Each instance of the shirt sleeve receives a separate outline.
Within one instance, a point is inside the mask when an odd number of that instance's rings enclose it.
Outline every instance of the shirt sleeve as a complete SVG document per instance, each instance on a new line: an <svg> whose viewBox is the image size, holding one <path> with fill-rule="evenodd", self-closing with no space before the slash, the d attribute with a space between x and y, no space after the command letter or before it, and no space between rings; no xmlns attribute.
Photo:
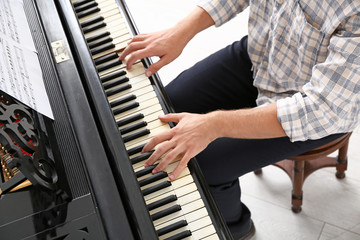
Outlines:
<svg viewBox="0 0 360 240"><path fill-rule="evenodd" d="M205 10L211 16L215 23L216 27L220 26L234 17L239 13L249 6L249 0L200 0L197 5Z"/></svg>
<svg viewBox="0 0 360 240"><path fill-rule="evenodd" d="M308 84L304 85L303 90L304 94L297 93L291 97L283 99L277 101L277 116L285 132L292 141L304 141L310 139L318 139L326 136L332 134L351 131L358 125L360 114L360 13L352 17L342 24L336 34L331 37L328 49L329 53L324 63L315 65L312 70L312 76Z"/></svg>

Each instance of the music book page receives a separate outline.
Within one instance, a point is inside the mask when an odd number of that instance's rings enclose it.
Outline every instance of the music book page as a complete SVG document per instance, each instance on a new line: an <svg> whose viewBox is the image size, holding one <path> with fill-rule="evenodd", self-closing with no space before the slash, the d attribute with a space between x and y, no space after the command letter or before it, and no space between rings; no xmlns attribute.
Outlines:
<svg viewBox="0 0 360 240"><path fill-rule="evenodd" d="M45 88L41 69L36 51L23 7L23 0L0 0L0 50L1 54L0 61L0 89L23 103L31 108L52 119L53 115Z"/></svg>

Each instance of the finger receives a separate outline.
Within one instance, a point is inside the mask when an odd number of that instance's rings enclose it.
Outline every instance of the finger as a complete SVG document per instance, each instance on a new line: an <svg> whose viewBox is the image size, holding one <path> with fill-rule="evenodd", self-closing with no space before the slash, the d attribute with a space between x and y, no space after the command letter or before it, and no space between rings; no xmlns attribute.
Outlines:
<svg viewBox="0 0 360 240"><path fill-rule="evenodd" d="M187 165L191 158L190 154L186 153L182 159L180 161L178 165L174 170L169 176L169 179L172 181L176 179L187 166Z"/></svg>
<svg viewBox="0 0 360 240"><path fill-rule="evenodd" d="M174 122L178 123L184 115L185 114L179 113L172 113L168 114L159 116L159 119L164 122Z"/></svg>
<svg viewBox="0 0 360 240"><path fill-rule="evenodd" d="M149 77L160 70L163 66L167 65L170 61L165 57L161 57L160 60L154 63L150 66L149 67L146 72L147 77Z"/></svg>
<svg viewBox="0 0 360 240"><path fill-rule="evenodd" d="M133 42L138 41L142 41L147 38L148 38L149 34L140 34L136 35L133 37L131 41Z"/></svg>
<svg viewBox="0 0 360 240"><path fill-rule="evenodd" d="M146 43L144 41L136 42L131 41L128 45L123 51L119 57L120 60L124 60L126 57L127 56L131 53L140 49L143 49L146 45Z"/></svg>
<svg viewBox="0 0 360 240"><path fill-rule="evenodd" d="M148 51L148 50L144 45L144 48L142 49L137 49L137 50L132 52L132 53L129 57L126 62L127 68L131 67L135 62L141 59L148 57L153 57L151 56L155 55Z"/></svg>
<svg viewBox="0 0 360 240"><path fill-rule="evenodd" d="M153 170L153 174L157 173L158 172L162 171L171 163L176 159L178 158L178 157L181 153L180 148L174 148L166 153L166 154L156 167Z"/></svg>
<svg viewBox="0 0 360 240"><path fill-rule="evenodd" d="M161 144L151 155L146 161L144 165L145 165L145 167L153 165L157 160L167 152L173 148L170 142L166 142L168 143Z"/></svg>
<svg viewBox="0 0 360 240"><path fill-rule="evenodd" d="M143 153L147 152L151 150L160 143L170 139L172 138L172 133L170 129L169 131L159 134L155 136L143 147L142 152Z"/></svg>

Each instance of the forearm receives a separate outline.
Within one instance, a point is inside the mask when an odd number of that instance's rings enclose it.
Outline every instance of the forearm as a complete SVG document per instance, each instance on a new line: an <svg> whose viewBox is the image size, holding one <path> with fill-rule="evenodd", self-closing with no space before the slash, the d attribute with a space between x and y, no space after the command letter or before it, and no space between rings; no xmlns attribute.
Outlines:
<svg viewBox="0 0 360 240"><path fill-rule="evenodd" d="M276 104L266 106L257 108L234 110L221 111L222 110L209 113L210 127L214 130L215 138L226 137L234 138L251 139L271 138L282 137L286 136L286 135L277 118L277 113Z"/></svg>
<svg viewBox="0 0 360 240"><path fill-rule="evenodd" d="M189 15L177 23L174 27L180 30L181 34L183 34L182 36L186 38L186 42L190 41L196 34L215 24L213 20L207 12L202 8L198 6L189 14Z"/></svg>

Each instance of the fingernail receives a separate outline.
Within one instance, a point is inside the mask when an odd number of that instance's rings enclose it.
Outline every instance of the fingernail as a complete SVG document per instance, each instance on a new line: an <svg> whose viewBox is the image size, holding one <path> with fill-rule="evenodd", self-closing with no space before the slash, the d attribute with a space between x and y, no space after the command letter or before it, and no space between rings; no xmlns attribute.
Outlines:
<svg viewBox="0 0 360 240"><path fill-rule="evenodd" d="M144 165L144 168L147 168L149 166L146 162Z"/></svg>
<svg viewBox="0 0 360 240"><path fill-rule="evenodd" d="M169 177L169 178L171 181L175 179L175 177L172 173Z"/></svg>
<svg viewBox="0 0 360 240"><path fill-rule="evenodd" d="M152 174L156 174L158 172L154 169L152 172Z"/></svg>
<svg viewBox="0 0 360 240"><path fill-rule="evenodd" d="M149 70L145 70L147 71L145 73L147 77L150 77L152 74L153 73Z"/></svg>

